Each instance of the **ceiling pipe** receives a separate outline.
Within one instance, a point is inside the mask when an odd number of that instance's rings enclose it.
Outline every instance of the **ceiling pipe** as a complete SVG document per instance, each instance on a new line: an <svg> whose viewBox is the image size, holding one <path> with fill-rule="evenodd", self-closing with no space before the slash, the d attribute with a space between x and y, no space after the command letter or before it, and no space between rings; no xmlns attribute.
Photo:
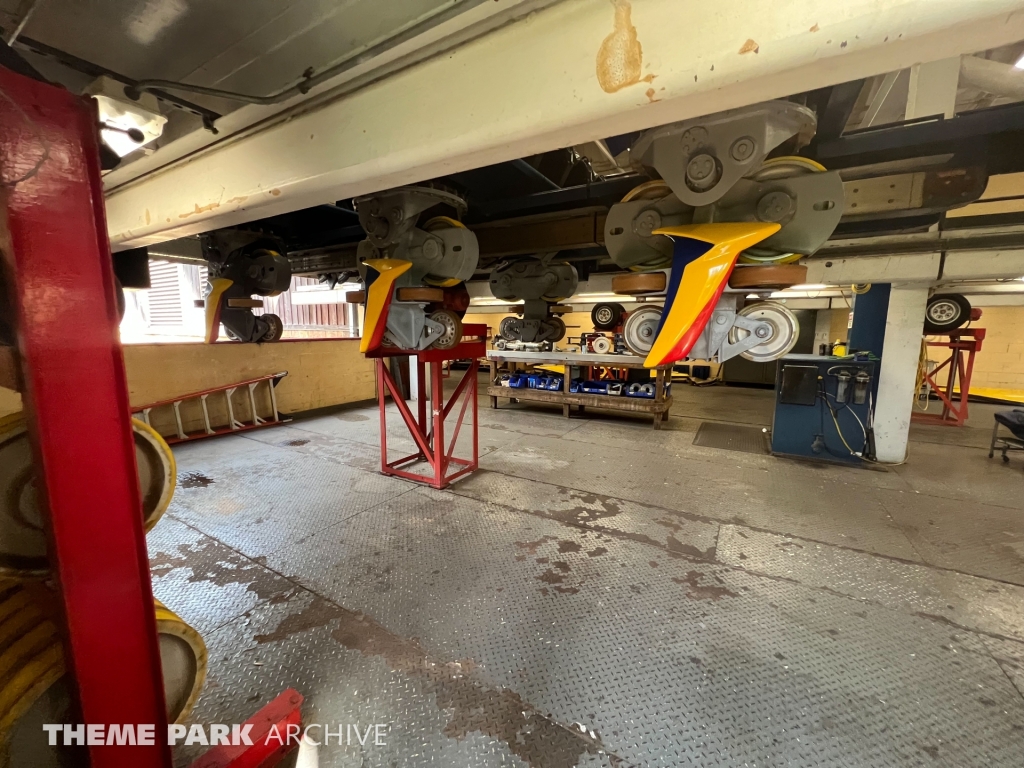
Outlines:
<svg viewBox="0 0 1024 768"><path fill-rule="evenodd" d="M31 17L38 7L42 4L43 0L23 0L18 10L21 17L17 25L5 41L8 46L12 46L21 34Z"/></svg>

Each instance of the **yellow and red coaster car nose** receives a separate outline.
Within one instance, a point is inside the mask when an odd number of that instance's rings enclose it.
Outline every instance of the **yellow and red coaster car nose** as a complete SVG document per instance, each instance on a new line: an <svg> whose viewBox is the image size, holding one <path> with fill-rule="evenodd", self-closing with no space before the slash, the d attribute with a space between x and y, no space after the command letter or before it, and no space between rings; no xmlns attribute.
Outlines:
<svg viewBox="0 0 1024 768"><path fill-rule="evenodd" d="M669 236L673 242L673 254L671 278L667 290L666 304L655 341L645 361L645 366L649 368L670 364L686 358L705 327L726 285L740 253L745 249L771 236L781 228L778 223L718 223L675 226L657 229L652 233Z"/></svg>
<svg viewBox="0 0 1024 768"><path fill-rule="evenodd" d="M388 311L397 279L411 268L412 262L394 259L372 259L364 262L366 269L366 298L364 322L364 329L360 344L360 353L376 350L381 344L387 323Z"/></svg>

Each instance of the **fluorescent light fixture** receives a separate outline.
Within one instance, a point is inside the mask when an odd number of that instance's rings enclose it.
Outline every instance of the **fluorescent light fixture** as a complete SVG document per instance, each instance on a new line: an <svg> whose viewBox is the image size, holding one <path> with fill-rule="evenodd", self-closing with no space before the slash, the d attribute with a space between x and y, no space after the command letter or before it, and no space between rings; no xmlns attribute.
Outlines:
<svg viewBox="0 0 1024 768"><path fill-rule="evenodd" d="M822 284L799 284L790 287L786 290L799 291L820 291L828 288L829 286Z"/></svg>
<svg viewBox="0 0 1024 768"><path fill-rule="evenodd" d="M1020 69L1024 69L1024 55L1022 55L1015 63L1015 68Z"/></svg>
<svg viewBox="0 0 1024 768"><path fill-rule="evenodd" d="M746 299L759 299L760 297L757 293L752 293L745 296Z"/></svg>

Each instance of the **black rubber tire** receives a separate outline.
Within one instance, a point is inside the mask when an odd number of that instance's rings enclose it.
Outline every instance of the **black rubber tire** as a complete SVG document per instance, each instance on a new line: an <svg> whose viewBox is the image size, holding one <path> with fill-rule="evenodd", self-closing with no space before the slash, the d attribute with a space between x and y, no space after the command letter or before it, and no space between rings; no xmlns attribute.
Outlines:
<svg viewBox="0 0 1024 768"><path fill-rule="evenodd" d="M458 345L462 339L462 322L458 315L452 310L443 309L432 312L429 318L444 325L449 329L443 336L433 342L429 347L433 349L451 349Z"/></svg>
<svg viewBox="0 0 1024 768"><path fill-rule="evenodd" d="M936 294L929 299L927 305L924 326L925 334L938 334L947 333L964 325L970 320L971 306L967 298L959 294Z"/></svg>
<svg viewBox="0 0 1024 768"><path fill-rule="evenodd" d="M270 343L279 341L283 335L283 322L278 315L271 313L267 313L261 316L264 321L267 322L270 327L268 331L263 337L259 339L259 343Z"/></svg>
<svg viewBox="0 0 1024 768"><path fill-rule="evenodd" d="M565 338L566 332L566 326L563 320L557 316L552 316L545 321L547 324L556 326L556 335L546 340L556 343Z"/></svg>
<svg viewBox="0 0 1024 768"><path fill-rule="evenodd" d="M595 330L602 331L610 331L621 325L622 317L625 312L624 307L618 303L599 303L594 306L591 313L591 317Z"/></svg>

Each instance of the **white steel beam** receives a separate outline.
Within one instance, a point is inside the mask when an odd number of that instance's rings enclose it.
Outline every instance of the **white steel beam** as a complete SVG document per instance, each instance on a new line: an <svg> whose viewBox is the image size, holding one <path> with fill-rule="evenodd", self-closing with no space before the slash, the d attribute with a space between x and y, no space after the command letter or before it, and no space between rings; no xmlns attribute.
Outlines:
<svg viewBox="0 0 1024 768"><path fill-rule="evenodd" d="M148 244L587 141L735 107L1024 39L1024 0L792 0L779 7L756 0L720 0L712 5L676 0L564 0L431 59L336 96L326 94L282 112L108 192L107 208L110 237L116 249Z"/></svg>

